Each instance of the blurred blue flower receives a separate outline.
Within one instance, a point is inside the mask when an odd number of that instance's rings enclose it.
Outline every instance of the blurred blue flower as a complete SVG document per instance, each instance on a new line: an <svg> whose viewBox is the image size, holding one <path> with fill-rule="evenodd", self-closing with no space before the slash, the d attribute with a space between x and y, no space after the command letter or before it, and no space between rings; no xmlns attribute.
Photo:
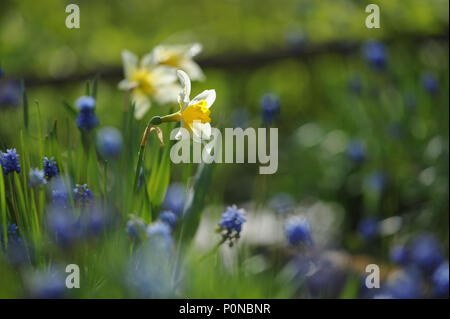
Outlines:
<svg viewBox="0 0 450 319"><path fill-rule="evenodd" d="M45 178L44 171L37 168L31 168L29 174L29 180L28 182L30 187L38 187L47 183L47 181Z"/></svg>
<svg viewBox="0 0 450 319"><path fill-rule="evenodd" d="M0 79L3 77L4 73L3 69L0 68Z"/></svg>
<svg viewBox="0 0 450 319"><path fill-rule="evenodd" d="M409 256L408 249L403 245L397 245L393 247L392 247L390 251L390 260L394 263L401 265L403 265L407 264L409 260Z"/></svg>
<svg viewBox="0 0 450 319"><path fill-rule="evenodd" d="M250 115L247 109L242 107L240 107L233 110L230 116L232 126L236 128L240 128L244 129L248 127L250 119Z"/></svg>
<svg viewBox="0 0 450 319"><path fill-rule="evenodd" d="M69 195L68 197L69 193L68 190L62 178L58 174L58 176L51 180L50 185L52 204L53 206L61 208L66 208L68 203Z"/></svg>
<svg viewBox="0 0 450 319"><path fill-rule="evenodd" d="M172 231L169 225L160 221L158 221L149 225L146 230L146 234L149 239L152 243L152 245L156 247L156 249L161 249L166 252L170 251L173 241L172 235Z"/></svg>
<svg viewBox="0 0 450 319"><path fill-rule="evenodd" d="M366 60L373 68L381 70L385 69L387 62L387 55L386 50L384 44L374 40L368 40L363 45L363 55Z"/></svg>
<svg viewBox="0 0 450 319"><path fill-rule="evenodd" d="M113 127L103 127L97 132L97 136L96 140L98 149L101 155L106 158L110 158L117 157L121 153L123 145L123 138L121 132L117 129Z"/></svg>
<svg viewBox="0 0 450 319"><path fill-rule="evenodd" d="M288 219L285 224L285 232L287 240L289 244L295 246L303 244L308 245L312 245L312 240L310 226L309 222L304 218L294 216Z"/></svg>
<svg viewBox="0 0 450 319"><path fill-rule="evenodd" d="M94 110L96 105L96 101L93 97L89 96L82 96L76 100L75 104L79 110L80 111L82 112L87 111L92 111Z"/></svg>
<svg viewBox="0 0 450 319"><path fill-rule="evenodd" d="M170 211L164 211L160 213L159 218L162 222L168 225L169 225L172 230L175 228L178 217L177 215Z"/></svg>
<svg viewBox="0 0 450 319"><path fill-rule="evenodd" d="M433 289L434 296L442 298L448 298L449 296L449 263L447 262L443 262L435 271L432 276L432 282L434 286Z"/></svg>
<svg viewBox="0 0 450 319"><path fill-rule="evenodd" d="M83 228L82 230L84 235L90 237L99 235L103 231L107 225L107 221L104 210L100 207L94 206L89 209L89 211L82 215L81 223Z"/></svg>
<svg viewBox="0 0 450 319"><path fill-rule="evenodd" d="M273 123L278 117L280 113L280 102L279 97L274 94L269 93L262 96L261 100L262 116L264 124L269 125Z"/></svg>
<svg viewBox="0 0 450 319"><path fill-rule="evenodd" d="M53 190L52 191L52 202L55 206L59 206L64 208L67 207L68 195L67 191L66 191L63 189L55 189Z"/></svg>
<svg viewBox="0 0 450 319"><path fill-rule="evenodd" d="M286 193L276 193L271 199L268 204L271 209L277 214L282 215L286 215L292 213L294 210L295 202L291 195L290 195Z"/></svg>
<svg viewBox="0 0 450 319"><path fill-rule="evenodd" d="M416 237L415 237L411 244L410 249L410 255L411 261L422 269L426 273L430 273L434 271L444 260L440 244L434 236L430 234L422 234Z"/></svg>
<svg viewBox="0 0 450 319"><path fill-rule="evenodd" d="M354 162L358 164L362 163L365 159L366 157L366 153L365 148L362 142L358 140L354 140L350 141L347 147L347 154L350 159Z"/></svg>
<svg viewBox="0 0 450 319"><path fill-rule="evenodd" d="M347 272L341 261L341 255L337 252L324 252L320 253L316 253L312 256L302 255L296 258L293 263L296 272L295 281L301 283L301 287L306 287L311 297L316 298L320 297L325 298L338 298L345 285L347 278Z"/></svg>
<svg viewBox="0 0 450 319"><path fill-rule="evenodd" d="M367 186L373 191L377 192L381 192L385 187L387 183L387 179L386 174L380 171L377 171L372 173L367 177Z"/></svg>
<svg viewBox="0 0 450 319"><path fill-rule="evenodd" d="M155 245L155 242L151 240L140 245L133 255L127 268L125 276L127 286L131 291L132 295L141 298L161 298L173 296L173 289L171 283L172 276L171 278L170 256L169 251L163 246Z"/></svg>
<svg viewBox="0 0 450 319"><path fill-rule="evenodd" d="M79 113L77 117L76 123L78 128L84 130L89 131L96 127L99 123L97 118L95 114L95 106L96 102L95 99L89 96L81 96L75 103L79 110Z"/></svg>
<svg viewBox="0 0 450 319"><path fill-rule="evenodd" d="M422 277L420 273L417 269L413 268L407 268L395 274L391 277L387 283L387 294L391 296L395 299L414 299L421 298L422 294Z"/></svg>
<svg viewBox="0 0 450 319"><path fill-rule="evenodd" d="M378 236L379 232L379 223L376 219L372 218L365 218L360 221L358 225L358 232L364 239L368 240Z"/></svg>
<svg viewBox="0 0 450 319"><path fill-rule="evenodd" d="M17 266L29 261L28 249L25 242L21 237L19 233L19 229L16 224L7 222L6 232L7 236L7 244L5 244L4 231L3 226L4 225L0 224L0 263L2 260L3 255L7 263L12 265ZM4 255L1 254L3 251Z"/></svg>
<svg viewBox="0 0 450 319"><path fill-rule="evenodd" d="M76 188L73 190L74 194L74 202L82 207L86 207L85 206L90 204L93 202L94 196L90 190L88 189L87 184L79 185L81 184L76 184Z"/></svg>
<svg viewBox="0 0 450 319"><path fill-rule="evenodd" d="M58 168L56 164L56 160L55 162L53 157L52 156L49 160L47 157L44 157L43 162L43 166L46 178L49 180L53 177L59 175Z"/></svg>
<svg viewBox="0 0 450 319"><path fill-rule="evenodd" d="M49 269L51 270L33 272L33 274L28 276L25 281L28 290L31 298L42 299L54 299L63 298L67 289L65 283L65 276L63 276L61 272L54 269Z"/></svg>
<svg viewBox="0 0 450 319"><path fill-rule="evenodd" d="M164 211L165 210L171 211L176 215L180 216L183 211L184 206L186 198L186 191L184 186L180 183L172 183L167 189L162 207Z"/></svg>
<svg viewBox="0 0 450 319"><path fill-rule="evenodd" d="M47 215L47 219L48 231L51 237L59 244L63 246L70 246L80 239L82 234L81 229L81 225L78 218L76 218L74 212L69 209L62 209L58 207L52 207Z"/></svg>
<svg viewBox="0 0 450 319"><path fill-rule="evenodd" d="M7 228L6 226L7 232L6 231L7 237L7 246L21 243L22 241L19 235L18 229L19 231L19 229L17 225L13 223L7 222ZM6 250L6 246L4 240L4 233L3 226L4 225L0 224L0 235L1 247L4 252Z"/></svg>
<svg viewBox="0 0 450 319"><path fill-rule="evenodd" d="M421 76L421 81L424 88L430 95L434 95L438 93L439 91L439 84L437 80L433 74L431 73L426 73Z"/></svg>
<svg viewBox="0 0 450 319"><path fill-rule="evenodd" d="M21 169L20 164L18 159L19 155L16 153L16 149L8 149L5 153L0 151L0 163L2 167L3 173L5 176L12 172L16 171L14 172L20 173Z"/></svg>
<svg viewBox="0 0 450 319"><path fill-rule="evenodd" d="M127 222L126 226L126 230L131 239L135 240L139 240L142 239L144 234L145 234L147 226L143 220L134 216Z"/></svg>
<svg viewBox="0 0 450 319"><path fill-rule="evenodd" d="M20 84L16 81L9 81L7 82L0 82L0 109L8 107L16 107L19 105L21 93Z"/></svg>

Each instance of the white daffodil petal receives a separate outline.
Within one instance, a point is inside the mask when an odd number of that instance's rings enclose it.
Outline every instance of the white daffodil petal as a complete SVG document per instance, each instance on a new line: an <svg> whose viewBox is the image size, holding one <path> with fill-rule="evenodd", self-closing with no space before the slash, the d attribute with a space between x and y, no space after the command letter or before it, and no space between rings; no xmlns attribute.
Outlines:
<svg viewBox="0 0 450 319"><path fill-rule="evenodd" d="M199 140L209 140L211 136L211 127L209 123L202 123L199 121L194 121L191 126L193 135L193 138Z"/></svg>
<svg viewBox="0 0 450 319"><path fill-rule="evenodd" d="M118 85L119 89L126 90L128 90L134 88L137 84L126 79L125 79L121 81L120 81Z"/></svg>
<svg viewBox="0 0 450 319"><path fill-rule="evenodd" d="M202 50L202 45L199 43L193 43L189 48L187 51L186 56L191 58L195 56L201 52Z"/></svg>
<svg viewBox="0 0 450 319"><path fill-rule="evenodd" d="M185 72L181 70L177 70L177 74L180 80L184 92L183 92L186 97L188 97L190 96L191 88L191 82L189 77Z"/></svg>
<svg viewBox="0 0 450 319"><path fill-rule="evenodd" d="M177 78L175 70L172 68L164 66L158 66L152 70L152 77L157 80L155 80L157 85L162 84L160 85L168 84L174 82L176 82Z"/></svg>
<svg viewBox="0 0 450 319"><path fill-rule="evenodd" d="M207 143L204 141L202 141L203 144L205 149L209 155L211 155L213 147L214 147L214 143Z"/></svg>
<svg viewBox="0 0 450 319"><path fill-rule="evenodd" d="M211 127L210 123L203 123L205 124L201 124L202 136L203 139L205 139L209 140L211 137Z"/></svg>
<svg viewBox="0 0 450 319"><path fill-rule="evenodd" d="M153 49L153 51L147 54L141 58L141 62L140 63L141 67L148 68L152 68L157 65L157 60L155 55L155 51Z"/></svg>
<svg viewBox="0 0 450 319"><path fill-rule="evenodd" d="M171 83L159 86L158 86L156 91L154 95L154 99L160 104L175 102L177 101L177 96L181 89L180 85L175 83Z"/></svg>
<svg viewBox="0 0 450 319"><path fill-rule="evenodd" d="M133 72L137 67L138 61L138 57L134 54L127 50L125 50L121 52L121 53L123 65L125 77L129 77L132 71Z"/></svg>
<svg viewBox="0 0 450 319"><path fill-rule="evenodd" d="M196 80L203 81L205 78L205 76L199 65L192 60L188 59L186 59L180 64L180 68L184 70L189 75L192 80Z"/></svg>
<svg viewBox="0 0 450 319"><path fill-rule="evenodd" d="M151 104L150 100L144 95L142 94L138 94L134 93L132 97L132 102L134 103L135 107L135 118L138 119L142 119L147 112L150 108Z"/></svg>
<svg viewBox="0 0 450 319"><path fill-rule="evenodd" d="M202 100L205 100L207 104L206 108L210 108L214 102L216 98L216 93L214 89L210 90L206 90L201 93L198 95L193 99L191 101L189 104L190 105L194 105L198 103Z"/></svg>

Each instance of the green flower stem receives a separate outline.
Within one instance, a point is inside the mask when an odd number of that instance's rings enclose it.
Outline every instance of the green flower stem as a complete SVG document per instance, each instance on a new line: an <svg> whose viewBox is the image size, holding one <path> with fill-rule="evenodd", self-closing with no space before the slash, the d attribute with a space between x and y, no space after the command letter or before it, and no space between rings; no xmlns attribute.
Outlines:
<svg viewBox="0 0 450 319"><path fill-rule="evenodd" d="M226 237L223 237L211 250L206 253L200 258L198 262L200 263L202 262L209 257L215 254L219 247L226 241Z"/></svg>
<svg viewBox="0 0 450 319"><path fill-rule="evenodd" d="M151 130L151 129L154 125L158 125L162 123L161 118L162 117L156 116L151 119L146 127L142 138L140 147L138 155L138 161L136 167L135 173L134 186L133 188L135 192L137 191L140 173L141 168L145 151L145 147L147 142L148 136Z"/></svg>

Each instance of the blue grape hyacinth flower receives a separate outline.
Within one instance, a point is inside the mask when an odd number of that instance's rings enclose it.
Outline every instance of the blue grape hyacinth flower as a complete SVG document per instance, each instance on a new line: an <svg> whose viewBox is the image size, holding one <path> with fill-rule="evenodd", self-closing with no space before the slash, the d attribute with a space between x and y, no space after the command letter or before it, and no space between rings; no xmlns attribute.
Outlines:
<svg viewBox="0 0 450 319"><path fill-rule="evenodd" d="M382 70L386 68L387 64L387 54L385 46L380 42L374 40L370 40L365 42L363 46L363 53L364 57L369 64L375 69Z"/></svg>
<svg viewBox="0 0 450 319"><path fill-rule="evenodd" d="M50 180L52 177L57 176L59 175L58 166L57 168L56 162L53 157L50 158L44 157L43 161L43 165L45 176L48 179L46 180Z"/></svg>
<svg viewBox="0 0 450 319"><path fill-rule="evenodd" d="M0 109L9 108L15 108L19 106L20 98L21 94L20 85L17 81L10 81L6 82L0 83Z"/></svg>
<svg viewBox="0 0 450 319"><path fill-rule="evenodd" d="M407 247L403 245L397 245L393 247L392 247L389 254L390 258L391 261L396 264L403 265L407 264L409 259L409 255Z"/></svg>
<svg viewBox="0 0 450 319"><path fill-rule="evenodd" d="M358 164L362 163L366 158L366 153L365 148L362 142L358 140L353 140L348 144L347 149L347 154L350 159L354 162Z"/></svg>
<svg viewBox="0 0 450 319"><path fill-rule="evenodd" d="M126 227L126 231L131 239L135 240L139 240L142 239L146 231L147 226L143 220L134 216L132 216L132 218L127 222Z"/></svg>
<svg viewBox="0 0 450 319"><path fill-rule="evenodd" d="M28 182L30 187L38 187L47 183L47 180L45 179L45 175L44 171L37 168L31 168L29 174L29 180Z"/></svg>
<svg viewBox="0 0 450 319"><path fill-rule="evenodd" d="M156 221L148 226L146 230L146 234L152 244L156 249L169 252L173 242L172 231L169 225L160 221Z"/></svg>
<svg viewBox="0 0 450 319"><path fill-rule="evenodd" d="M26 281L28 293L29 293L31 298L42 299L56 299L63 298L67 290L65 283L65 278L61 271L54 269L50 269L45 271L37 271L32 274L27 276Z"/></svg>
<svg viewBox="0 0 450 319"><path fill-rule="evenodd" d="M79 113L76 120L77 127L82 130L90 131L94 128L99 124L97 117L95 113L95 108L96 102L94 98L89 96L81 96L75 103L79 110Z"/></svg>
<svg viewBox="0 0 450 319"><path fill-rule="evenodd" d="M416 299L422 297L422 277L419 270L413 267L410 267L397 272L388 281L386 289L386 293L395 299Z"/></svg>
<svg viewBox="0 0 450 319"><path fill-rule="evenodd" d="M69 209L61 209L58 207L54 206L50 211L47 217L48 232L55 241L59 244L65 247L71 246L79 240L82 234L81 225L78 218L76 218L74 212Z"/></svg>
<svg viewBox="0 0 450 319"><path fill-rule="evenodd" d="M159 216L159 220L168 225L169 225L172 230L175 228L178 217L177 215L170 211L162 211Z"/></svg>
<svg viewBox="0 0 450 319"><path fill-rule="evenodd" d="M433 74L428 72L429 73L426 73L421 76L421 80L423 87L427 93L428 92L431 95L436 95L439 91L439 84L437 80Z"/></svg>
<svg viewBox="0 0 450 319"><path fill-rule="evenodd" d="M246 220L244 216L246 212L242 209L238 209L235 204L234 206L229 206L223 214L221 220L218 224L218 231L221 232L224 242L228 240L230 246L233 246L234 242L239 239L243 224Z"/></svg>
<svg viewBox="0 0 450 319"><path fill-rule="evenodd" d="M362 219L358 225L358 232L364 239L369 240L374 238L379 235L379 223L376 219L372 218L364 218L366 219Z"/></svg>
<svg viewBox="0 0 450 319"><path fill-rule="evenodd" d="M449 263L447 262L443 262L435 271L432 276L433 290L433 292L436 297L443 298L448 298L449 296Z"/></svg>
<svg viewBox="0 0 450 319"><path fill-rule="evenodd" d="M3 173L5 176L12 172L20 173L21 169L19 161L19 156L16 152L16 149L9 149L5 152L0 152L0 163L2 167Z"/></svg>
<svg viewBox="0 0 450 319"><path fill-rule="evenodd" d="M76 188L73 190L74 194L74 202L79 205L83 207L87 205L92 203L94 196L91 191L92 190L88 189L87 184L79 185L81 184L76 184Z"/></svg>
<svg viewBox="0 0 450 319"><path fill-rule="evenodd" d="M270 94L265 94L261 99L261 103L262 117L264 124L269 125L273 123L278 117L280 113L280 100L278 96L274 94L268 93Z"/></svg>
<svg viewBox="0 0 450 319"><path fill-rule="evenodd" d="M286 237L289 244L293 246L304 245L311 245L312 243L311 231L309 222L304 218L295 216L288 219L284 225Z"/></svg>
<svg viewBox="0 0 450 319"><path fill-rule="evenodd" d="M426 273L430 273L434 271L444 260L440 244L434 236L430 234L422 234L414 238L410 246L410 255L411 261L419 267Z"/></svg>
<svg viewBox="0 0 450 319"><path fill-rule="evenodd" d="M96 140L98 149L101 155L105 158L112 158L117 157L121 153L123 145L123 139L122 135L119 130L113 127L103 127L98 131Z"/></svg>
<svg viewBox="0 0 450 319"><path fill-rule="evenodd" d="M22 241L19 235L19 229L17 225L13 223L7 222L6 231L7 240L8 246L12 244L18 244L22 242ZM0 224L0 237L1 247L4 252L6 248L6 247L4 239L4 234L3 225Z"/></svg>
<svg viewBox="0 0 450 319"><path fill-rule="evenodd" d="M172 212L178 216L180 216L183 211L184 206L186 198L186 190L184 186L180 183L173 183L168 187L166 192L164 201L162 206L163 210L167 210Z"/></svg>

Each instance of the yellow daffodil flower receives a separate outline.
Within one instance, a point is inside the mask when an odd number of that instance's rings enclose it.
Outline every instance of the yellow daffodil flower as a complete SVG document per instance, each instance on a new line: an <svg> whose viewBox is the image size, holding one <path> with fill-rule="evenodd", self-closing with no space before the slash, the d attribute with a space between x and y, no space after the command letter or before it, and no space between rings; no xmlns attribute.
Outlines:
<svg viewBox="0 0 450 319"><path fill-rule="evenodd" d="M193 57L200 53L203 47L198 43L192 43L194 44L180 45L160 45L154 48L152 52L153 58L155 63L172 67L176 69L180 69L184 71L189 75L192 80L203 80L205 77L199 65L194 61L193 62Z"/></svg>
<svg viewBox="0 0 450 319"><path fill-rule="evenodd" d="M143 57L139 63L137 56L130 52L125 50L122 55L125 79L119 83L119 89L130 90L132 102L135 104L135 117L140 120L151 107L151 102L150 98L161 104L177 101L176 100L177 95L181 87L176 82L176 76L175 69L161 65L157 65L151 53Z"/></svg>

